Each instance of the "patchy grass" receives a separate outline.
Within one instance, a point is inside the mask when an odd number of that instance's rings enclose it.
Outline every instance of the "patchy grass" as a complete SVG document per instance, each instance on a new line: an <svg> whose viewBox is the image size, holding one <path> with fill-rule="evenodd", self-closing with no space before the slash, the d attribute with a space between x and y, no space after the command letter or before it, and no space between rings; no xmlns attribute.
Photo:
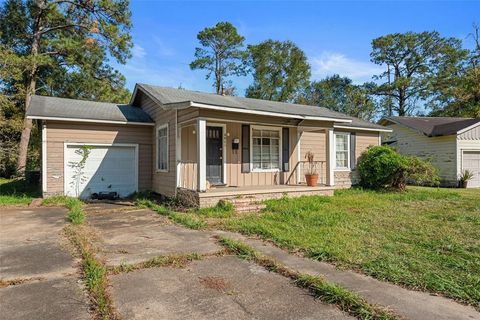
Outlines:
<svg viewBox="0 0 480 320"><path fill-rule="evenodd" d="M142 208L148 208L160 214L168 217L175 222L180 224L188 228L197 230L206 227L207 223L197 216L196 214L187 212L183 213L176 212L167 207L147 198L138 198L134 201L136 206Z"/></svg>
<svg viewBox="0 0 480 320"><path fill-rule="evenodd" d="M15 179L10 179L0 178L0 206L24 206L29 204L33 199L41 196L40 188L38 185L28 184L25 180Z"/></svg>
<svg viewBox="0 0 480 320"><path fill-rule="evenodd" d="M126 273L141 269L159 267L166 267L183 268L187 266L189 262L196 260L200 260L202 256L197 253L192 253L190 254L181 254L161 256L154 257L146 261L136 264L123 264L110 268L109 271L112 274Z"/></svg>
<svg viewBox="0 0 480 320"><path fill-rule="evenodd" d="M321 277L298 273L261 254L243 242L220 236L219 241L226 249L244 259L252 261L266 268L267 270L278 273L291 279L300 287L307 289L316 297L327 303L334 304L342 310L359 319L369 319L388 320L399 319L394 314L385 309L375 305L371 305L358 295L340 286L328 282Z"/></svg>
<svg viewBox="0 0 480 320"><path fill-rule="evenodd" d="M216 222L231 230L257 235L273 241L278 245L288 249L299 250L314 259L335 263L339 267L359 270L381 280L385 280L412 288L441 294L478 307L480 300L480 191L471 189L443 189L412 187L405 192L390 192L368 191L359 189L337 190L334 197L318 197L312 196L293 199L287 198L267 201L267 209L259 214L220 219Z"/></svg>
<svg viewBox="0 0 480 320"><path fill-rule="evenodd" d="M228 218L232 217L235 213L235 210L233 205L231 202L223 201L222 200L218 202L216 206L212 207L199 209L195 211L197 214L203 217L210 218Z"/></svg>
<svg viewBox="0 0 480 320"><path fill-rule="evenodd" d="M92 305L94 306L97 318L105 320L111 320L118 319L114 311L113 303L107 292L108 283L107 274L107 270L103 263L95 257L96 250L90 242L90 234L86 226L70 225L64 229L65 233L75 247L78 251L82 259L82 265L83 279L86 287L87 287Z"/></svg>
<svg viewBox="0 0 480 320"><path fill-rule="evenodd" d="M68 214L68 218L70 222L77 225L84 223L86 218L85 213L83 209L83 202L79 199L74 197L62 196L57 196L53 197L47 198L42 201L42 206L65 206L69 210Z"/></svg>

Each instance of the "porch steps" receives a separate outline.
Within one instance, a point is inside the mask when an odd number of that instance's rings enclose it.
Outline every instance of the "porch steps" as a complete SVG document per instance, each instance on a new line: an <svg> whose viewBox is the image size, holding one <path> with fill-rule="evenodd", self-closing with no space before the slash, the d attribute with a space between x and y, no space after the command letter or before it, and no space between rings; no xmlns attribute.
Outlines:
<svg viewBox="0 0 480 320"><path fill-rule="evenodd" d="M237 213L259 212L260 211L266 207L266 205L262 203L255 197L247 197L243 198L239 198L229 199L229 200L233 205Z"/></svg>

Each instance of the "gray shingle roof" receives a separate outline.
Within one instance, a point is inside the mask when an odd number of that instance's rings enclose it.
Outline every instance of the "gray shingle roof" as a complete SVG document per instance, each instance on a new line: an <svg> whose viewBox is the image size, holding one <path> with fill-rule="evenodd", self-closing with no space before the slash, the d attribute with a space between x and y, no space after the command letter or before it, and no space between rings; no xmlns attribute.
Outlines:
<svg viewBox="0 0 480 320"><path fill-rule="evenodd" d="M388 121L399 124L412 129L419 131L428 136L439 136L455 134L459 131L480 122L480 118L468 118L446 117L407 117L393 116L382 119L382 122Z"/></svg>
<svg viewBox="0 0 480 320"><path fill-rule="evenodd" d="M26 115L33 118L37 117L66 118L84 120L97 120L123 122L154 123L148 114L141 109L142 108L126 105L80 100L34 95L32 98L30 106Z"/></svg>
<svg viewBox="0 0 480 320"><path fill-rule="evenodd" d="M311 106L257 99L248 98L233 96L225 96L209 93L164 87L155 86L146 84L136 84L163 104L170 104L186 102L193 102L216 106L220 106L240 109L280 113L281 114L331 118L350 119L345 114L339 113L323 107Z"/></svg>

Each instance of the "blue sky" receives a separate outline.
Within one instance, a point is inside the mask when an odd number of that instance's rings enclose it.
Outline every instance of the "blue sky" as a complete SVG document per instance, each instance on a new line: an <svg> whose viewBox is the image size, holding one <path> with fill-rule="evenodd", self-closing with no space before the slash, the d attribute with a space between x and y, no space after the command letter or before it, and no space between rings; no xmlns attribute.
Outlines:
<svg viewBox="0 0 480 320"><path fill-rule="evenodd" d="M269 38L277 40L291 40L304 50L312 67L312 79L320 79L335 73L352 78L355 82L362 83L381 71L380 67L370 63L371 40L388 33L414 31L437 30L444 36L450 36L462 39L467 47L472 47L472 42L468 35L473 30L472 23L480 24L480 1L349 1L328 2L324 1L229 1L219 2L211 1L177 2L131 0L133 27L132 33L135 46L132 51L133 57L124 65L115 66L126 76L128 89L133 89L136 82L175 87L181 86L187 89L213 92L212 81L205 79L205 72L190 70L189 64L193 59L194 50L198 43L196 36L199 31L220 21L228 21L235 25L240 33L246 38L245 44L254 44ZM239 95L244 95L244 91L252 81L250 76L232 79Z"/></svg>

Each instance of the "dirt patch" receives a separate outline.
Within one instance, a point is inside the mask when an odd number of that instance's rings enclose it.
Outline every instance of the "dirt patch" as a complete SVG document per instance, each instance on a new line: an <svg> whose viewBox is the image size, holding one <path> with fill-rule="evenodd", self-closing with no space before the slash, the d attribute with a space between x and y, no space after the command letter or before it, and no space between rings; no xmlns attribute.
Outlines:
<svg viewBox="0 0 480 320"><path fill-rule="evenodd" d="M207 288L216 290L222 292L227 292L230 288L231 290L231 286L225 278L216 276L207 276L205 277L199 277L199 282L204 286Z"/></svg>

